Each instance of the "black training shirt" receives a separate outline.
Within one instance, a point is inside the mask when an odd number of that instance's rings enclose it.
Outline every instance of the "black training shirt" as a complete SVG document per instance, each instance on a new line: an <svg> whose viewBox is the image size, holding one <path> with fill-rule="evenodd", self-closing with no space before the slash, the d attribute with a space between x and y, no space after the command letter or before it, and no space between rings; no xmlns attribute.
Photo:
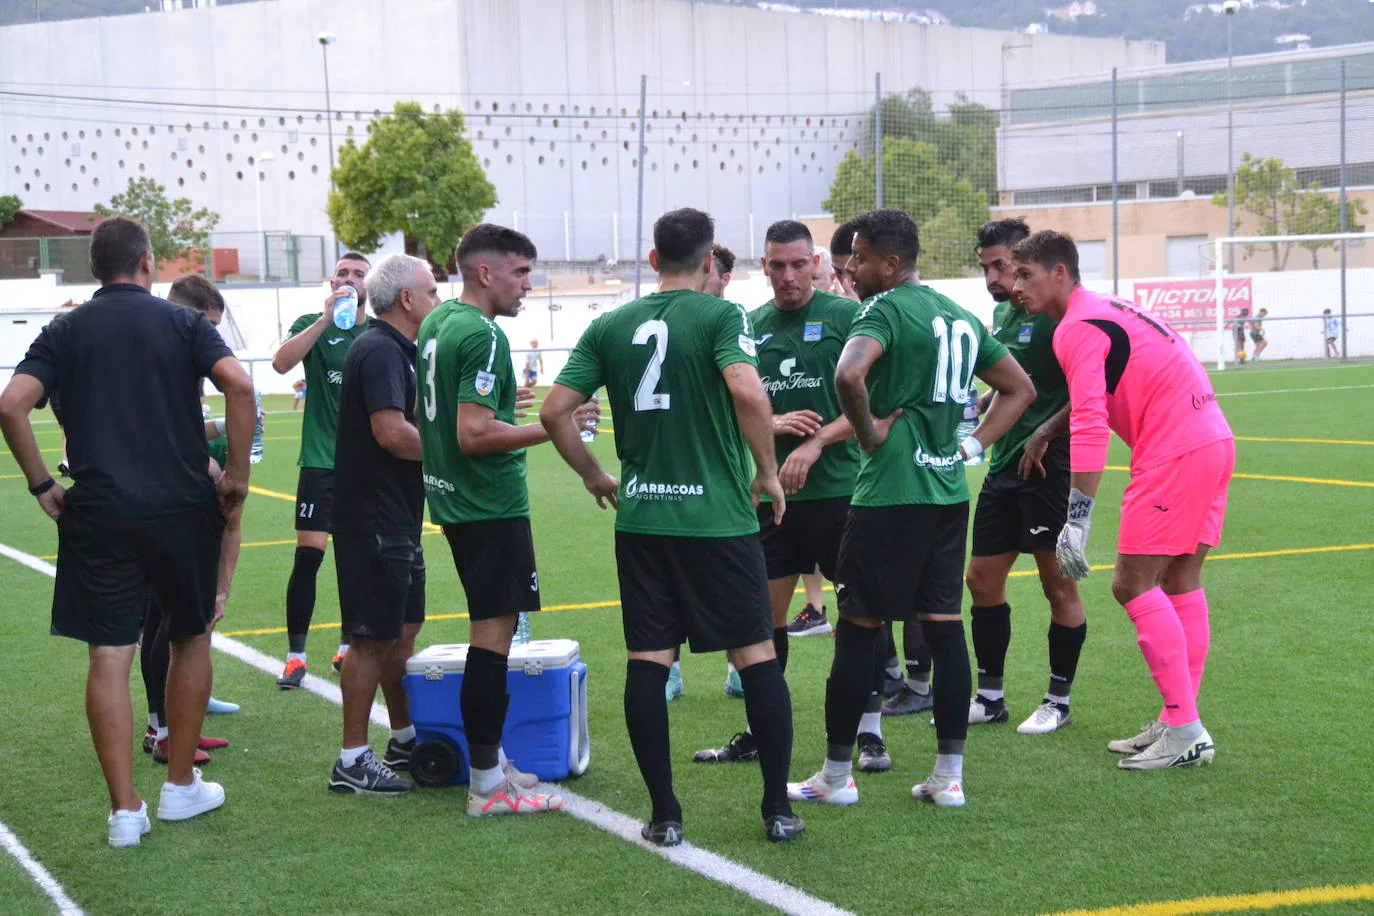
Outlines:
<svg viewBox="0 0 1374 916"><path fill-rule="evenodd" d="M401 459L388 452L375 440L371 426L371 414L388 409L401 409L407 422L415 424L416 376L416 345L385 321L374 321L371 328L353 342L344 365L335 454L335 483L331 531L343 533L374 533L384 535L420 535L424 501L421 462Z"/></svg>
<svg viewBox="0 0 1374 916"><path fill-rule="evenodd" d="M67 458L74 484L68 495L68 507L89 518L109 522L147 520L202 506L215 500L201 409L201 383L220 359L234 356L212 324L202 314L166 301L133 284L115 284L99 289L90 301L44 327L15 371L38 379L49 397L60 391L62 424L67 437Z"/></svg>

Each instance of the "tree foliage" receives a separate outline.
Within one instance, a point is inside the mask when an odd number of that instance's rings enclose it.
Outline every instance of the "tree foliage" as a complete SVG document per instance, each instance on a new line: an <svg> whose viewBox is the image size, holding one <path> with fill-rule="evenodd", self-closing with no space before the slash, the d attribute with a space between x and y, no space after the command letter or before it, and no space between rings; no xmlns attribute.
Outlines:
<svg viewBox="0 0 1374 916"><path fill-rule="evenodd" d="M427 116L417 102L397 102L392 113L369 124L367 141L359 147L351 138L340 151L339 163L333 174L335 190L329 196L327 211L336 235L344 245L370 252L378 247L383 236L400 231L422 253L441 266L448 261L463 233L482 219L483 214L497 203L496 190L487 178L467 138L463 115L455 110Z"/></svg>
<svg viewBox="0 0 1374 916"><path fill-rule="evenodd" d="M0 195L0 228L14 220L17 213L23 206L21 199L16 195Z"/></svg>
<svg viewBox="0 0 1374 916"><path fill-rule="evenodd" d="M945 113L936 114L929 92L914 87L903 94L889 94L870 109L859 149L862 155L871 155L876 145L877 113L881 113L882 138L902 138L934 145L940 163L951 171L956 179L967 179L971 185L985 192L990 204L996 202L997 182L996 130L999 124L999 113L980 104L970 102L964 94L958 94Z"/></svg>
<svg viewBox="0 0 1374 916"><path fill-rule="evenodd" d="M182 269L188 271L195 267L193 253L206 251L210 245L210 233L219 222L219 215L206 208L196 208L189 198L168 199L164 185L149 178L130 179L125 191L112 197L108 204L96 204L93 209L103 217L120 216L130 218L142 224L149 234L155 260L166 265L185 257Z"/></svg>

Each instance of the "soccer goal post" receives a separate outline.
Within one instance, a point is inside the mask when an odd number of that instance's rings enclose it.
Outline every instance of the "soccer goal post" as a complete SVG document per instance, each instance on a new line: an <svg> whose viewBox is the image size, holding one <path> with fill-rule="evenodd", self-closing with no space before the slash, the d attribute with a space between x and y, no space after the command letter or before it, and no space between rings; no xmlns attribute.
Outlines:
<svg viewBox="0 0 1374 916"><path fill-rule="evenodd" d="M1272 348L1268 358L1293 359L1329 358L1336 359L1374 355L1374 254L1364 247L1374 239L1374 231L1318 234L1220 237L1213 240L1213 281L1212 300L1215 310L1215 363L1218 370L1227 368L1228 363L1245 361L1247 342L1254 353L1261 346L1269 350L1273 335L1281 345ZM1238 254L1241 247L1247 261L1257 261L1234 273L1228 269ZM1193 347L1204 353L1197 340Z"/></svg>

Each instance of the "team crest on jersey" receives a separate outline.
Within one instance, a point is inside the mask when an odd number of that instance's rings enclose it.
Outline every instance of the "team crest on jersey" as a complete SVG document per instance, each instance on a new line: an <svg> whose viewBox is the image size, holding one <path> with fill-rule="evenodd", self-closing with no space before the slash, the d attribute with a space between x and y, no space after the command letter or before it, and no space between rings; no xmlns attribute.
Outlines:
<svg viewBox="0 0 1374 916"><path fill-rule="evenodd" d="M803 338L804 342L816 342L821 340L823 335L823 323L818 322L804 324Z"/></svg>
<svg viewBox="0 0 1374 916"><path fill-rule="evenodd" d="M1022 324L1019 329L1018 338L1019 343L1028 343L1032 340L1033 324Z"/></svg>
<svg viewBox="0 0 1374 916"><path fill-rule="evenodd" d="M343 380L343 373L339 370L328 370L326 377L328 383L333 384L341 385Z"/></svg>
<svg viewBox="0 0 1374 916"><path fill-rule="evenodd" d="M484 396L490 395L494 389L496 379L494 374L486 371L480 371L476 373L474 384L475 389L479 395Z"/></svg>
<svg viewBox="0 0 1374 916"><path fill-rule="evenodd" d="M740 349L750 357L755 357L757 352L754 339L749 334L741 334L738 338L738 344Z"/></svg>

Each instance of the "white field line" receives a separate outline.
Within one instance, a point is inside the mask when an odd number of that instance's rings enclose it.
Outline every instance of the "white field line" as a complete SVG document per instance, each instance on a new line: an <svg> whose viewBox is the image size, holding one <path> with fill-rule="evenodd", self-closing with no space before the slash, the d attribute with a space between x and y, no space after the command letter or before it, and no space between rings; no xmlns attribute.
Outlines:
<svg viewBox="0 0 1374 916"><path fill-rule="evenodd" d="M1253 395L1265 395L1287 393L1322 392L1346 390L1357 390L1374 388L1374 384L1369 385L1360 385L1305 388L1245 391L1217 393L1217 397L1231 397Z"/></svg>
<svg viewBox="0 0 1374 916"><path fill-rule="evenodd" d="M558 785L546 785L545 791L563 796L565 813L657 855L676 865L731 888L781 912L798 916L854 916L850 912L722 856L685 842L678 847L662 848L648 843L641 838L639 821ZM282 662L235 639L215 633L211 645L219 651L275 678ZM342 704L341 691L335 683L307 674L301 687L336 706ZM43 560L0 543L0 554L36 571L54 578L57 569ZM61 906L71 906L62 913L81 914L63 893L60 900L35 872L29 870L41 887ZM390 728L386 708L374 703L369 717L375 725ZM60 894L62 889L35 860L34 864Z"/></svg>
<svg viewBox="0 0 1374 916"><path fill-rule="evenodd" d="M19 863L43 892L56 905L61 916L84 916L84 912L68 895L65 889L52 875L30 852L8 826L0 821L0 846Z"/></svg>

